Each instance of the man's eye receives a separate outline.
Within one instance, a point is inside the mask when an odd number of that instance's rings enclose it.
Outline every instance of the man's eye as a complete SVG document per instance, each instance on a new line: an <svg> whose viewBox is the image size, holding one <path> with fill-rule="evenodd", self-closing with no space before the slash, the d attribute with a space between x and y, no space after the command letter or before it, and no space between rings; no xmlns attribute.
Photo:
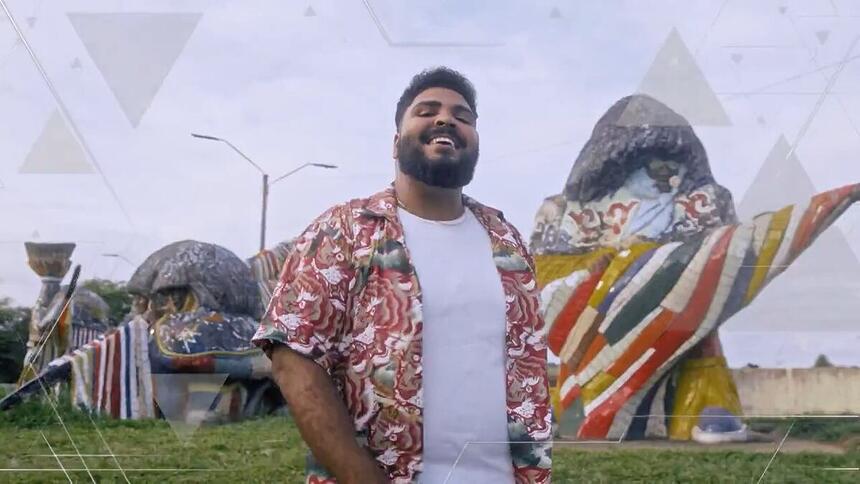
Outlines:
<svg viewBox="0 0 860 484"><path fill-rule="evenodd" d="M467 116L459 116L457 119L464 123L468 124L472 124L474 120Z"/></svg>

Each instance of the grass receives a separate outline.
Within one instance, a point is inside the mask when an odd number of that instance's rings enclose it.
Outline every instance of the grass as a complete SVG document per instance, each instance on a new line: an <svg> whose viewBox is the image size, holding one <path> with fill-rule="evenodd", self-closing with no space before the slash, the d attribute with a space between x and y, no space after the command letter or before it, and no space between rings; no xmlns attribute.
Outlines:
<svg viewBox="0 0 860 484"><path fill-rule="evenodd" d="M797 420L792 427L791 436L800 439L812 440L822 442L846 442L850 445L860 445L860 418L846 419L810 418ZM751 429L762 432L784 435L791 423L790 419L758 419L750 424Z"/></svg>
<svg viewBox="0 0 860 484"><path fill-rule="evenodd" d="M165 421L123 421L95 418L69 408L68 402L59 402L58 414L45 402L31 401L11 411L0 414L0 469L30 469L0 472L1 482L91 482L86 466L96 482L175 482L302 482L305 448L294 425L286 417L267 417L231 424L203 426L184 444ZM734 451L661 450L655 449L581 451L583 447L558 444L554 456L554 483L577 482L756 482L771 458L771 454ZM762 482L857 482L858 472L828 470L824 467L857 467L860 463L860 449L854 447L844 454L779 454L770 466ZM823 430L818 422L814 431L832 436L833 429ZM809 433L799 422L793 429ZM772 422L775 431L785 422ZM60 464L70 476L68 480Z"/></svg>

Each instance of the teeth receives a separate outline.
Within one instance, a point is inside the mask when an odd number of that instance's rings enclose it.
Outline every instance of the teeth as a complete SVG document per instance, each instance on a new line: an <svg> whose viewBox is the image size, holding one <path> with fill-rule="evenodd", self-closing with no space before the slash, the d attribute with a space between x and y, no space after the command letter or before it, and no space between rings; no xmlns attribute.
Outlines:
<svg viewBox="0 0 860 484"><path fill-rule="evenodd" d="M450 144L448 145L454 146L455 145L452 139L448 137L440 136L441 137L436 137L431 139L431 143L437 143Z"/></svg>

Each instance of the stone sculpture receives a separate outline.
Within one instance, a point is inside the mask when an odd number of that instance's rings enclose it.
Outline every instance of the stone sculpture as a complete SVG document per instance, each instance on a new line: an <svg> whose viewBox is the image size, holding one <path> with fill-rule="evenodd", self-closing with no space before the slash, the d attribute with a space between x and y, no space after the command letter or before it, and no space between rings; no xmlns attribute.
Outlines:
<svg viewBox="0 0 860 484"><path fill-rule="evenodd" d="M538 211L531 241L547 324L549 348L561 359L556 409L563 434L575 432L581 439L664 437L705 441L742 440L747 436L738 419L741 411L736 389L727 369L716 332L717 327L752 300L767 283L782 272L828 226L859 197L860 186L852 185L815 196L807 206L791 206L757 216L752 222L739 224L730 192L715 181L702 143L685 119L657 100L641 94L622 98L601 117L575 162L562 194L547 198ZM715 436L712 423L716 417L728 424Z"/></svg>

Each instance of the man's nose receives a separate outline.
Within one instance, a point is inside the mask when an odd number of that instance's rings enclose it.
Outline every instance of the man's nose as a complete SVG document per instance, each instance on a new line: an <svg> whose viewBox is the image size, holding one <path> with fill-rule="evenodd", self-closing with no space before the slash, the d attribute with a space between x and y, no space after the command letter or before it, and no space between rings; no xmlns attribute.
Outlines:
<svg viewBox="0 0 860 484"><path fill-rule="evenodd" d="M445 113L441 113L434 119L434 125L438 127L449 126L454 126L453 118L454 119L451 115Z"/></svg>

